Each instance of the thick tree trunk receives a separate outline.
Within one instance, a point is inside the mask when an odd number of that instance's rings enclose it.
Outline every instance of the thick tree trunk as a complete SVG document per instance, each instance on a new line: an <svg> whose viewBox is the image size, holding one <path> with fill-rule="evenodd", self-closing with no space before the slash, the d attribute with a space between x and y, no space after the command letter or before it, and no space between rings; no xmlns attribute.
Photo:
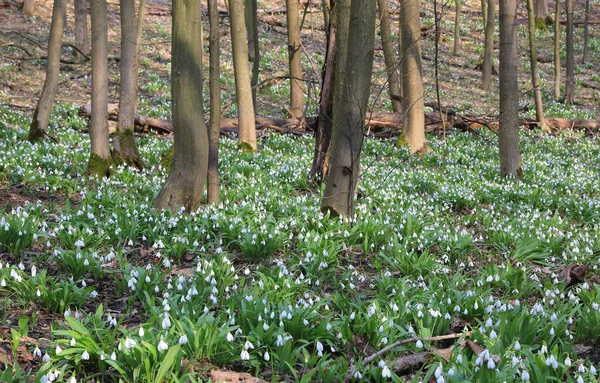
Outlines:
<svg viewBox="0 0 600 383"><path fill-rule="evenodd" d="M533 6L533 0L527 0L528 16L528 24L530 55L531 78L535 102L536 118L542 131L549 132L549 128L546 124L544 117L542 95L540 85L540 81L537 63L536 42L535 43L536 31L536 24Z"/></svg>
<svg viewBox="0 0 600 383"><path fill-rule="evenodd" d="M254 108L252 100L252 94L249 69L248 54L248 46L246 36L246 30L243 0L229 0L232 48L238 109L239 127L238 144L241 150L253 152L257 150L256 141L256 133L254 121Z"/></svg>
<svg viewBox="0 0 600 383"><path fill-rule="evenodd" d="M454 37L454 43L453 52L454 56L459 54L461 49L460 30L460 21L462 1L461 0L457 0L455 1L456 7L455 14Z"/></svg>
<svg viewBox="0 0 600 383"><path fill-rule="evenodd" d="M219 150L220 124L221 111L220 88L220 31L218 7L218 0L208 0L208 8L210 28L209 50L210 54L210 115L209 146L208 167L207 171L208 175L208 203L218 203L220 198L219 191L218 148Z"/></svg>
<svg viewBox="0 0 600 383"><path fill-rule="evenodd" d="M300 32L299 17L298 0L286 0L286 9L288 29L288 54L290 77L290 116L301 119L304 114L304 96L302 84L303 78L301 59L301 49Z"/></svg>
<svg viewBox="0 0 600 383"><path fill-rule="evenodd" d="M322 201L322 210L333 215L339 215L351 218L354 216L354 196L359 178L359 169L360 155L363 139L363 127L370 90L374 48L375 16L375 2L371 0L351 0L349 43L346 62L347 68L340 107L342 118L342 123L334 127L334 137L331 150L331 167Z"/></svg>
<svg viewBox="0 0 600 383"><path fill-rule="evenodd" d="M64 25L63 11L66 5L64 0L54 0L48 47L47 72L42 92L33 115L32 122L29 129L28 140L32 142L42 139L48 126L51 111L58 88L58 83L60 71L60 55Z"/></svg>
<svg viewBox="0 0 600 383"><path fill-rule="evenodd" d="M482 89L486 91L490 90L492 82L493 55L494 37L496 6L496 0L488 0L487 9L487 16L486 18L487 22L485 26L485 38L484 57L483 66Z"/></svg>
<svg viewBox="0 0 600 383"><path fill-rule="evenodd" d="M537 28L544 29L546 28L547 24L552 23L552 18L549 14L548 0L533 0L534 4L534 17L535 21L534 24Z"/></svg>
<svg viewBox="0 0 600 383"><path fill-rule="evenodd" d="M557 100L560 98L561 93L560 89L561 79L561 69L560 46L560 0L556 0L555 11L554 36L554 99Z"/></svg>
<svg viewBox="0 0 600 383"><path fill-rule="evenodd" d="M566 78L565 95L566 103L570 104L574 104L574 42L573 19L573 0L566 0L567 29L566 64Z"/></svg>
<svg viewBox="0 0 600 383"><path fill-rule="evenodd" d="M165 184L154 202L155 208L176 212L183 208L188 212L196 211L200 205L207 176L208 150L208 137L203 115L202 90L203 86L202 65L202 41L197 37L202 35L201 10L201 2L194 0L173 0L172 33L172 109L174 133L174 155L170 173ZM240 15L243 20L243 7ZM247 52L245 58L247 63Z"/></svg>
<svg viewBox="0 0 600 383"><path fill-rule="evenodd" d="M245 0L245 11L246 29L248 45L248 60L253 63L252 68L251 84L252 90L252 97L254 108L256 110L256 94L257 90L256 86L258 82L260 67L260 50L258 34L257 4L257 0Z"/></svg>
<svg viewBox="0 0 600 383"><path fill-rule="evenodd" d="M138 22L136 24L135 5L135 0L120 0L121 36L121 44L120 73L121 77L120 88L118 130L117 134L114 138L115 146L115 155L121 160L132 166L142 169L144 165L140 157L134 136L135 119L137 107L138 87L138 30L137 25L142 22L144 0L140 4L140 9Z"/></svg>
<svg viewBox="0 0 600 383"><path fill-rule="evenodd" d="M518 110L519 102L518 79L517 23L517 0L499 0L500 16L500 61L499 65L500 87L499 132L499 144L500 172L502 176L517 177L522 177L519 147L519 129Z"/></svg>
<svg viewBox="0 0 600 383"><path fill-rule="evenodd" d="M320 99L318 120L315 130L315 148L313 156L313 160L309 174L310 181L320 185L324 179L325 169L325 164L332 135L333 119L333 98L335 83L335 56L336 58L335 46L336 32L335 23L330 23L327 45Z"/></svg>
<svg viewBox="0 0 600 383"><path fill-rule="evenodd" d="M401 110L401 101L398 68L399 64L396 59L392 44L389 12L388 5L388 0L378 0L378 4L380 23L381 40L388 79L388 89L393 111L399 113Z"/></svg>
<svg viewBox="0 0 600 383"><path fill-rule="evenodd" d="M74 14L75 44L78 49L85 55L89 55L90 51L90 45L88 32L88 28L87 15L88 15L87 0L74 0Z"/></svg>
<svg viewBox="0 0 600 383"><path fill-rule="evenodd" d="M587 59L588 46L589 32L589 27L590 5L590 0L586 0L585 12L584 27L584 36L583 47L582 64L585 64Z"/></svg>
<svg viewBox="0 0 600 383"><path fill-rule="evenodd" d="M34 16L36 13L36 9L35 0L24 0L22 6L22 11L25 15L30 16Z"/></svg>
<svg viewBox="0 0 600 383"><path fill-rule="evenodd" d="M401 64L403 104L404 117L403 121L404 131L399 143L408 145L412 153L419 152L426 150L427 146L424 129L424 97L422 77L422 64L420 44L421 32L421 25L419 15L419 0L402 0L400 6L401 54Z"/></svg>

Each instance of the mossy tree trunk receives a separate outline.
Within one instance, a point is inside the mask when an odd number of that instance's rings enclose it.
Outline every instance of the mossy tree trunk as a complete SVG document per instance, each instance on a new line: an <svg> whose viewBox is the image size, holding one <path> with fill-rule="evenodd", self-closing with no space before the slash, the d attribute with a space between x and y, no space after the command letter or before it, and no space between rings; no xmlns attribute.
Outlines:
<svg viewBox="0 0 600 383"><path fill-rule="evenodd" d="M255 115L252 99L252 94L249 69L248 52L248 45L246 35L246 30L244 8L244 4L243 0L229 0L232 49L238 111L238 124L239 128L238 139L238 144L241 149L247 151L257 151L256 140Z"/></svg>
<svg viewBox="0 0 600 383"><path fill-rule="evenodd" d="M560 6L560 0L556 0L555 9L554 37L554 99L556 100L560 99L561 93L560 87L561 81L561 69L560 46Z"/></svg>
<svg viewBox="0 0 600 383"><path fill-rule="evenodd" d="M522 172L520 159L519 144L518 106L519 102L518 79L517 21L517 0L500 0L500 40L499 65L500 87L499 92L500 98L499 121L499 144L500 172L503 177L522 177Z"/></svg>
<svg viewBox="0 0 600 383"><path fill-rule="evenodd" d="M66 5L64 0L54 0L52 18L48 46L48 55L46 76L42 92L33 115L32 122L29 129L28 140L32 142L42 139L48 127L51 110L57 93L60 70L60 55L64 26L63 12Z"/></svg>
<svg viewBox="0 0 600 383"><path fill-rule="evenodd" d="M110 164L112 163L109 142L108 119L108 51L107 28L107 5L106 0L91 0L91 9L92 53L91 115L90 120L90 132L91 150L87 173L91 175L100 176L108 176Z"/></svg>
<svg viewBox="0 0 600 383"><path fill-rule="evenodd" d="M322 202L322 210L333 215L339 215L351 218L354 216L354 206L355 192L359 178L359 165L364 133L364 122L370 91L374 49L375 15L375 2L371 0L352 0L351 3L346 70L347 75L344 79L340 109L342 119L340 124L334 126L334 139L332 143L329 175L327 180Z"/></svg>
<svg viewBox="0 0 600 383"><path fill-rule="evenodd" d="M220 198L219 193L219 180L218 157L220 130L221 105L220 94L220 32L218 8L218 4L217 0L208 0L208 9L210 28L209 46L210 58L210 128L208 132L209 139L208 174L208 203L218 203Z"/></svg>
<svg viewBox="0 0 600 383"><path fill-rule="evenodd" d="M485 28L485 35L484 58L483 63L482 86L482 90L489 91L491 87L492 81L493 54L495 22L496 16L496 0L488 0L486 21Z"/></svg>
<svg viewBox="0 0 600 383"><path fill-rule="evenodd" d="M397 113L401 113L401 100L398 70L399 64L394 53L391 36L390 15L389 17L388 0L378 0L379 15L381 40L386 68L388 83L388 90L391 101L393 112Z"/></svg>
<svg viewBox="0 0 600 383"><path fill-rule="evenodd" d="M455 0L456 7L455 10L455 16L454 35L454 39L453 54L458 55L462 47L460 36L460 20L461 14L462 0Z"/></svg>
<svg viewBox="0 0 600 383"><path fill-rule="evenodd" d="M531 78L535 102L536 118L539 124L539 127L545 132L549 132L549 128L545 121L543 107L542 95L537 60L536 43L535 39L536 35L536 23L533 5L534 7L533 0L527 0L528 18L529 45L530 49L530 56Z"/></svg>
<svg viewBox="0 0 600 383"><path fill-rule="evenodd" d="M90 51L89 33L88 28L88 23L87 19L88 15L87 0L74 0L74 10L75 42L76 47L85 55L89 55Z"/></svg>
<svg viewBox="0 0 600 383"><path fill-rule="evenodd" d="M202 90L203 86L202 65L202 41L198 38L201 34L201 2L194 0L173 0L172 33L172 119L174 131L174 156L170 172L166 182L156 198L154 204L155 208L176 212L183 208L188 212L196 211L200 205L207 176L208 150L208 135L203 115Z"/></svg>
<svg viewBox="0 0 600 383"><path fill-rule="evenodd" d="M141 1L137 19L135 13L135 0L120 0L121 35L120 84L120 91L118 121L117 132L113 140L115 148L115 154L117 161L123 161L129 165L142 169L144 165L140 157L134 136L135 118L137 108L138 88L138 44L141 39L138 35L142 31L137 26L142 24L145 1Z"/></svg>
<svg viewBox="0 0 600 383"><path fill-rule="evenodd" d="M573 0L566 0L566 13L567 19L566 26L567 30L566 47L566 75L565 98L567 104L574 104L574 41L573 18Z"/></svg>
<svg viewBox="0 0 600 383"><path fill-rule="evenodd" d="M288 55L290 78L290 107L289 111L292 118L302 118L304 114L304 94L302 85L303 77L301 59L301 45L300 34L299 15L298 0L286 0L286 9L288 33Z"/></svg>
<svg viewBox="0 0 600 383"><path fill-rule="evenodd" d="M402 0L400 5L401 65L403 105L402 109L404 113L402 126L403 132L398 144L408 144L412 153L420 152L427 149L427 144L424 129L424 97L422 75L421 40L421 26L419 14L419 0Z"/></svg>
<svg viewBox="0 0 600 383"><path fill-rule="evenodd" d="M548 0L533 0L534 4L534 25L538 28L542 29L546 29L547 25L553 22L552 18L549 13Z"/></svg>

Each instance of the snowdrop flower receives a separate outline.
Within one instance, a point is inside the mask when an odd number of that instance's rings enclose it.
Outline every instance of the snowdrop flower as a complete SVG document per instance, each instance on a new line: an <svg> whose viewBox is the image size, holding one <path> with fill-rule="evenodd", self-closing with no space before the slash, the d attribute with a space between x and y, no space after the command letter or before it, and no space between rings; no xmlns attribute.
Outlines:
<svg viewBox="0 0 600 383"><path fill-rule="evenodd" d="M436 369L434 373L434 375L436 379L440 377L442 375L443 369L442 365L440 363Z"/></svg>
<svg viewBox="0 0 600 383"><path fill-rule="evenodd" d="M77 383L77 381L75 377L73 375L68 381L67 383Z"/></svg>
<svg viewBox="0 0 600 383"><path fill-rule="evenodd" d="M496 365L493 359L491 358L489 358L487 364L487 368L490 369L495 369L496 367Z"/></svg>
<svg viewBox="0 0 600 383"><path fill-rule="evenodd" d="M416 348L420 349L423 348L423 344L421 340L419 340L421 339L417 340L416 344Z"/></svg>
<svg viewBox="0 0 600 383"><path fill-rule="evenodd" d="M277 338L276 342L276 346L280 347L284 345L285 343L285 341L281 335L278 335Z"/></svg>
<svg viewBox="0 0 600 383"><path fill-rule="evenodd" d="M166 351L168 349L168 345L162 338L159 342L157 347L158 351Z"/></svg>
<svg viewBox="0 0 600 383"><path fill-rule="evenodd" d="M528 372L529 371L523 370L522 369L521 375L522 381L528 381L530 380L530 376Z"/></svg>
<svg viewBox="0 0 600 383"><path fill-rule="evenodd" d="M166 329L170 327L171 325L170 319L167 313L165 313L163 317L163 319L161 325L163 329Z"/></svg>
<svg viewBox="0 0 600 383"><path fill-rule="evenodd" d="M135 347L137 343L134 339L128 338L127 337L124 344L126 349L129 350Z"/></svg>
<svg viewBox="0 0 600 383"><path fill-rule="evenodd" d="M62 352L62 348L61 350L60 346L57 345L55 350L55 354L57 355L61 353Z"/></svg>
<svg viewBox="0 0 600 383"><path fill-rule="evenodd" d="M41 357L41 349L40 351L39 347L36 347L33 352L33 356L37 357Z"/></svg>
<svg viewBox="0 0 600 383"><path fill-rule="evenodd" d="M492 339L496 339L497 337L497 333L494 331L496 330L492 330L489 336L491 340Z"/></svg>
<svg viewBox="0 0 600 383"><path fill-rule="evenodd" d="M85 246L84 241L82 239L78 239L80 240L76 241L74 245L79 248L81 248Z"/></svg>
<svg viewBox="0 0 600 383"><path fill-rule="evenodd" d="M355 378L360 379L358 380L362 379L362 374L358 371L356 371L353 376Z"/></svg>
<svg viewBox="0 0 600 383"><path fill-rule="evenodd" d="M243 351L242 349L240 356L241 360L249 360L250 358L250 356L247 350L245 348Z"/></svg>
<svg viewBox="0 0 600 383"><path fill-rule="evenodd" d="M82 353L81 358L83 360L89 360L90 356L87 350L86 350Z"/></svg>
<svg viewBox="0 0 600 383"><path fill-rule="evenodd" d="M181 336L180 337L178 343L181 345L186 344L188 341L188 339L186 335L185 334ZM230 333L227 334L230 335Z"/></svg>
<svg viewBox="0 0 600 383"><path fill-rule="evenodd" d="M265 361L269 361L270 360L270 356L268 351L267 350L264 354L264 359Z"/></svg>
<svg viewBox="0 0 600 383"><path fill-rule="evenodd" d="M116 353L113 351L111 354L110 359L112 360L116 360Z"/></svg>
<svg viewBox="0 0 600 383"><path fill-rule="evenodd" d="M316 348L318 352L318 354L320 357L323 356L323 346L321 342L317 342L316 344Z"/></svg>
<svg viewBox="0 0 600 383"><path fill-rule="evenodd" d="M263 323L263 330L266 331L269 329L269 325L265 323Z"/></svg>
<svg viewBox="0 0 600 383"><path fill-rule="evenodd" d="M249 349L254 349L254 345L249 341L246 341L244 345L244 347L246 350Z"/></svg>
<svg viewBox="0 0 600 383"><path fill-rule="evenodd" d="M45 363L50 362L51 358L50 357L46 352L42 358L42 361Z"/></svg>
<svg viewBox="0 0 600 383"><path fill-rule="evenodd" d="M138 334L140 337L144 337L145 333L143 327L140 327Z"/></svg>
<svg viewBox="0 0 600 383"><path fill-rule="evenodd" d="M552 368L557 369L558 367L558 363L554 356L555 355L549 355L551 356L547 359L546 360L545 364L548 366L552 366Z"/></svg>
<svg viewBox="0 0 600 383"><path fill-rule="evenodd" d="M564 363L566 365L564 366L570 367L572 363L569 357L567 356Z"/></svg>
<svg viewBox="0 0 600 383"><path fill-rule="evenodd" d="M227 341L229 341L230 342L234 340L234 337L233 336L229 331L226 336Z"/></svg>
<svg viewBox="0 0 600 383"><path fill-rule="evenodd" d="M594 365L591 365L589 371L590 369L590 373L593 375L596 375L597 371Z"/></svg>
<svg viewBox="0 0 600 383"><path fill-rule="evenodd" d="M584 383L584 381L582 377L580 376L582 375L578 375L577 379L577 383Z"/></svg>
<svg viewBox="0 0 600 383"><path fill-rule="evenodd" d="M518 351L521 349L521 346L518 340L515 343L514 348L517 352Z"/></svg>

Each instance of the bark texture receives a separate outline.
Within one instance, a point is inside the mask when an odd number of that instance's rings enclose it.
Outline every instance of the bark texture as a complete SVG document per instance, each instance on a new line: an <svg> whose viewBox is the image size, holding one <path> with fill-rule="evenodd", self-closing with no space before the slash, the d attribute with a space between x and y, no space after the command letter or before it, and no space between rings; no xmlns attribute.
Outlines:
<svg viewBox="0 0 600 383"><path fill-rule="evenodd" d="M400 6L401 54L401 66L403 101L403 105L402 109L404 113L403 125L404 131L399 143L408 145L412 153L418 152L426 149L427 145L424 129L424 107L422 73L422 62L420 45L421 31L421 25L419 15L419 0L402 0Z"/></svg>
<svg viewBox="0 0 600 383"><path fill-rule="evenodd" d="M36 13L36 9L35 0L24 0L23 3L22 7L22 11L25 15L30 16L34 16Z"/></svg>
<svg viewBox="0 0 600 383"><path fill-rule="evenodd" d="M209 44L210 60L210 129L208 133L209 141L208 172L208 203L218 203L220 198L219 189L218 153L219 145L221 109L220 90L220 32L218 8L218 4L217 0L208 0L208 7L210 30Z"/></svg>
<svg viewBox="0 0 600 383"><path fill-rule="evenodd" d="M381 39L388 80L388 90L392 105L393 112L397 113L401 112L401 100L398 70L399 63L397 62L393 48L391 36L390 15L389 17L388 0L378 0Z"/></svg>
<svg viewBox="0 0 600 383"><path fill-rule="evenodd" d="M74 0L74 8L75 44L78 49L85 55L89 55L90 51L90 47L88 26L87 15L88 15L87 0Z"/></svg>
<svg viewBox="0 0 600 383"><path fill-rule="evenodd" d="M561 94L560 86L561 82L561 69L560 46L560 0L556 0L555 9L554 37L554 99L557 100L560 98Z"/></svg>
<svg viewBox="0 0 600 383"><path fill-rule="evenodd" d="M565 99L568 104L574 104L574 41L573 18L573 0L566 0L567 29L566 64L566 76Z"/></svg>
<svg viewBox="0 0 600 383"><path fill-rule="evenodd" d="M500 0L500 55L499 71L500 81L499 139L500 172L503 177L522 177L519 147L519 132L518 109L519 100L518 81L517 22L517 0Z"/></svg>
<svg viewBox="0 0 600 383"><path fill-rule="evenodd" d="M260 67L260 49L258 32L257 5L257 0L245 0L245 11L246 27L248 46L248 55L249 61L253 63L251 76L252 98L254 107L256 108L256 94L257 90L256 86L258 82Z"/></svg>
<svg viewBox="0 0 600 383"><path fill-rule="evenodd" d="M582 64L585 64L587 60L588 49L589 31L589 27L590 5L590 0L586 0L585 12L584 25L584 36L583 47Z"/></svg>
<svg viewBox="0 0 600 383"><path fill-rule="evenodd" d="M536 43L535 39L536 35L536 24L533 6L534 0L527 0L528 18L530 56L531 78L535 102L536 118L539 123L540 128L545 132L549 132L549 128L546 124L544 117L542 96L537 60Z"/></svg>
<svg viewBox="0 0 600 383"><path fill-rule="evenodd" d="M485 28L485 36L484 59L483 63L482 90L489 91L491 87L492 81L493 54L495 21L496 15L496 4L495 0L489 0L486 8L487 12Z"/></svg>
<svg viewBox="0 0 600 383"><path fill-rule="evenodd" d="M203 115L202 92L203 83L202 72L202 41L197 37L202 35L201 12L201 2L194 0L173 0L172 35L172 109L174 133L174 153L172 167L166 182L156 199L154 203L155 208L168 210L176 212L183 208L188 212L196 211L200 205L207 175L208 151L208 137Z"/></svg>
<svg viewBox="0 0 600 383"><path fill-rule="evenodd" d="M302 84L303 75L301 61L301 49L300 32L299 17L298 0L286 0L286 10L288 29L288 54L290 77L290 113L292 117L301 118L304 114L304 96Z"/></svg>
<svg viewBox="0 0 600 383"><path fill-rule="evenodd" d="M459 54L461 49L460 30L460 21L462 1L461 0L457 0L455 1L456 7L455 12L454 39L453 54L457 55Z"/></svg>
<svg viewBox="0 0 600 383"><path fill-rule="evenodd" d="M244 8L243 0L229 0L230 9L232 50L234 67L239 124L239 129L238 144L241 149L247 151L256 151L256 132L254 120L254 108L252 98L252 93L250 79L248 55L248 46L246 36L246 30Z"/></svg>
<svg viewBox="0 0 600 383"><path fill-rule="evenodd" d="M535 20L534 25L538 28L545 29L548 24L553 22L552 18L549 13L548 0L533 0L534 4L534 18Z"/></svg>
<svg viewBox="0 0 600 383"><path fill-rule="evenodd" d="M51 26L48 47L48 53L46 77L40 98L35 109L29 131L28 140L32 142L42 139L48 126L51 111L58 88L58 83L60 71L60 55L64 26L64 20L63 15L66 4L64 0L54 0Z"/></svg>
<svg viewBox="0 0 600 383"><path fill-rule="evenodd" d="M359 178L359 169L360 155L363 139L363 128L370 91L374 49L375 15L375 2L371 0L351 0L349 43L346 62L347 74L345 78L340 107L342 118L342 123L334 127L334 137L331 150L331 167L322 202L322 210L334 215L339 215L352 218L354 214L354 196Z"/></svg>

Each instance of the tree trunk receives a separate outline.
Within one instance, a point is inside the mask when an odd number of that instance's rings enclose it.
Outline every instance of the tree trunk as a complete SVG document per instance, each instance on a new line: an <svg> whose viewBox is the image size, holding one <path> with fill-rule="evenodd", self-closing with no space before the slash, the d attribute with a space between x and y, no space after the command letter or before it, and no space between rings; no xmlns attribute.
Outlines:
<svg viewBox="0 0 600 383"><path fill-rule="evenodd" d="M485 29L487 25L487 20L488 10L487 3L488 5L488 0L481 0L482 14L482 24L485 31Z"/></svg>
<svg viewBox="0 0 600 383"><path fill-rule="evenodd" d="M544 119L543 105L537 61L536 44L535 40L536 34L536 24L533 6L533 0L527 0L529 37L530 55L531 78L535 102L536 118L542 131L549 132L549 128Z"/></svg>
<svg viewBox="0 0 600 383"><path fill-rule="evenodd" d="M34 16L36 13L36 9L35 0L24 0L23 3L22 7L22 11L25 15L30 16Z"/></svg>
<svg viewBox="0 0 600 383"><path fill-rule="evenodd" d="M208 150L208 136L203 114L202 90L203 86L202 65L202 41L197 37L202 35L201 10L201 2L194 0L173 0L172 33L172 109L174 133L174 155L170 173L165 184L153 203L156 209L164 209L176 212L183 208L188 212L196 211L200 205L207 176ZM243 7L240 14L243 20ZM245 58L247 63L247 52ZM242 29L243 37L245 33Z"/></svg>
<svg viewBox="0 0 600 383"><path fill-rule="evenodd" d="M219 190L218 151L219 146L221 107L220 92L220 31L218 7L218 0L208 0L208 8L210 28L209 50L210 54L210 128L208 136L209 137L208 176L208 203L218 204L220 197Z"/></svg>
<svg viewBox="0 0 600 383"><path fill-rule="evenodd" d="M304 96L302 84L303 75L301 61L301 47L300 32L299 17L298 0L286 0L286 9L288 29L288 53L290 77L290 116L299 119L304 115Z"/></svg>
<svg viewBox="0 0 600 383"><path fill-rule="evenodd" d="M107 5L106 0L92 0L91 4L92 56L91 102L92 108L90 123L90 131L91 151L88 166L87 173L91 175L102 176L108 176L111 162L111 156L109 144L108 119L107 105L108 103L108 49L107 26Z"/></svg>
<svg viewBox="0 0 600 383"><path fill-rule="evenodd" d="M589 33L589 27L590 5L590 0L586 0L585 12L584 27L584 34L583 49L582 64L585 64L587 60L588 45Z"/></svg>
<svg viewBox="0 0 600 383"><path fill-rule="evenodd" d="M535 17L534 25L538 28L542 29L546 29L547 24L552 22L552 17L549 15L548 0L533 0L534 4L534 19Z"/></svg>
<svg viewBox="0 0 600 383"><path fill-rule="evenodd" d="M391 31L388 4L388 0L378 0L378 4L380 23L380 28L382 45L388 79L388 89L393 111L397 113L401 112L401 101L399 81L398 70L398 62L396 61L391 38Z"/></svg>
<svg viewBox="0 0 600 383"><path fill-rule="evenodd" d="M333 215L339 215L351 218L354 216L354 195L358 183L360 155L363 139L363 128L370 91L374 48L375 18L375 2L371 0L352 0L350 14L349 43L346 62L347 68L340 107L342 123L334 127L334 137L331 150L331 167L322 202L322 210Z"/></svg>
<svg viewBox="0 0 600 383"><path fill-rule="evenodd" d="M336 33L335 22L329 23L329 28L325 59L324 69L322 77L323 81L321 89L318 119L315 131L315 148L313 156L313 160L309 174L309 181L313 182L320 185L324 179L326 159L331 140L333 121L333 98L335 82L335 56L336 58L335 45Z"/></svg>
<svg viewBox="0 0 600 383"><path fill-rule="evenodd" d="M252 100L252 93L250 79L248 56L248 47L246 37L246 30L243 0L230 0L230 16L232 49L238 109L239 126L238 145L243 151L257 151L256 140L256 133L254 119L254 108Z"/></svg>
<svg viewBox="0 0 600 383"><path fill-rule="evenodd" d="M254 109L256 109L256 91L257 93L256 85L258 82L260 66L260 50L258 34L257 4L257 0L245 0L245 11L246 29L248 45L248 60L253 63L252 68L251 84L252 90L252 97Z"/></svg>
<svg viewBox="0 0 600 383"><path fill-rule="evenodd" d="M42 139L48 126L51 111L58 88L58 83L60 71L60 55L64 25L64 19L62 16L66 5L64 0L54 0L48 47L47 71L43 89L34 112L28 135L28 140L32 142Z"/></svg>
<svg viewBox="0 0 600 383"><path fill-rule="evenodd" d="M566 48L567 54L566 61L566 79L565 96L567 104L574 104L574 42L573 19L573 0L566 0L567 28L567 44Z"/></svg>
<svg viewBox="0 0 600 383"><path fill-rule="evenodd" d="M500 61L499 65L500 87L499 132L499 144L500 172L502 176L517 177L522 177L519 147L519 131L518 110L519 102L518 79L517 22L517 0L500 0L500 51L499 55Z"/></svg>
<svg viewBox="0 0 600 383"><path fill-rule="evenodd" d="M117 134L114 138L115 146L115 154L119 160L123 160L129 165L142 169L144 165L140 157L134 136L135 118L137 108L138 86L138 30L137 26L142 22L144 0L140 4L140 10L136 24L135 5L135 0L120 0L121 36L121 43L120 74L121 78L120 87L119 110Z"/></svg>
<svg viewBox="0 0 600 383"><path fill-rule="evenodd" d="M495 22L496 6L496 0L488 0L487 9L487 16L486 18L487 22L485 26L485 41L484 56L483 67L482 90L489 91L491 87L492 81L493 54Z"/></svg>
<svg viewBox="0 0 600 383"><path fill-rule="evenodd" d="M330 29L331 15L330 13L332 8L332 4L330 4L336 0L322 0L322 4L324 23L324 29L326 32L326 37L328 42L329 40L329 33Z"/></svg>
<svg viewBox="0 0 600 383"><path fill-rule="evenodd" d="M554 99L557 100L560 98L561 70L560 45L560 0L556 0L555 11L554 36Z"/></svg>
<svg viewBox="0 0 600 383"><path fill-rule="evenodd" d="M75 45L84 55L89 55L90 51L90 47L88 31L87 17L88 11L87 4L87 0L74 0L74 11L75 41Z"/></svg>
<svg viewBox="0 0 600 383"><path fill-rule="evenodd" d="M462 1L461 0L457 0L455 1L456 7L455 19L454 32L454 43L453 52L454 56L459 54L461 49L460 30L460 21Z"/></svg>
<svg viewBox="0 0 600 383"><path fill-rule="evenodd" d="M420 44L421 32L421 25L419 15L419 0L402 0L400 6L401 54L401 64L403 103L402 109L404 113L403 126L405 128L398 144L408 144L412 153L419 152L426 149L427 145L424 130L424 97L422 77L422 64Z"/></svg>

